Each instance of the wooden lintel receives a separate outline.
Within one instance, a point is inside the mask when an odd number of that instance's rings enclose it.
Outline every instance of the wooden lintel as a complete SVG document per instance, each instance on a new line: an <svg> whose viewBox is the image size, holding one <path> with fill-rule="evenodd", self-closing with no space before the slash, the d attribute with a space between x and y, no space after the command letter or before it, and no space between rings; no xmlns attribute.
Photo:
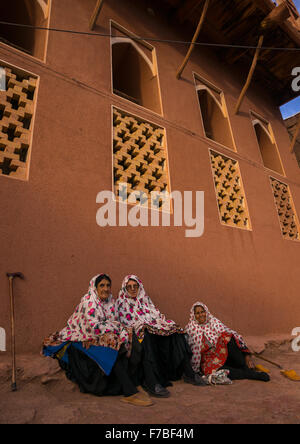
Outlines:
<svg viewBox="0 0 300 444"><path fill-rule="evenodd" d="M187 64L193 50L195 46L196 41L202 28L206 15L209 6L210 0L205 0L205 2L199 22L188 51L184 60L182 64L178 70L176 74L176 78L179 79L184 69Z"/></svg>
<svg viewBox="0 0 300 444"><path fill-rule="evenodd" d="M264 40L264 36L262 34L259 38L259 40L255 53L249 73L245 84L242 90L235 108L235 114L237 114L238 113L243 100L246 93L249 87L256 67L260 51Z"/></svg>
<svg viewBox="0 0 300 444"><path fill-rule="evenodd" d="M104 0L97 0L97 2L91 18L89 26L90 30L93 30L100 13L104 2Z"/></svg>
<svg viewBox="0 0 300 444"><path fill-rule="evenodd" d="M299 114L297 127L296 128L295 133L292 140L290 147L290 152L293 153L294 151L294 150L298 135L300 134L300 114Z"/></svg>

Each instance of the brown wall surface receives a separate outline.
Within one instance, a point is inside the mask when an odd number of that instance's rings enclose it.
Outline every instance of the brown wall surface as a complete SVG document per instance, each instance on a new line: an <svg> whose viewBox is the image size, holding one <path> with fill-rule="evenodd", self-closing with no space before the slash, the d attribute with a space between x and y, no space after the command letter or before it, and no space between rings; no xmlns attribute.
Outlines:
<svg viewBox="0 0 300 444"><path fill-rule="evenodd" d="M300 242L285 240L282 235L269 179L270 175L289 185L296 209L300 216L300 176L296 159L288 150L290 140L279 111L259 85L253 84L244 101L239 115L234 115L234 107L246 76L220 63L213 54L204 49L194 52L181 80L176 80L175 73L185 54L186 46L150 42L156 48L163 109L161 116L112 94L110 38L50 32L46 64L0 43L0 59L40 76L29 178L27 182L0 176L1 223L0 290L0 326L9 331L9 298L6 271L22 271L26 281L16 280L14 287L18 351L37 351L45 336L64 327L67 319L87 290L90 279L100 272L107 272L113 279L113 293L116 297L125 274L134 273L143 281L146 291L163 312L183 326L188 321L190 308L195 301L203 301L217 317L243 335L261 335L269 333L288 333L299 324L300 302L299 294L300 284L299 264ZM96 213L100 205L96 203L96 195L103 190L112 190L112 105L166 128L171 190L205 191L205 232L200 238L185 238L185 227L99 227L96 222ZM209 147L239 161L252 227L251 231L224 226L220 223L209 156ZM205 138L193 77L193 71L212 82L224 92L237 150L232 151ZM129 30L143 37L178 40L178 34L135 2L108 0L104 5L94 32L109 33L109 20L112 19ZM286 178L266 169L263 165L249 113L251 109L271 122L285 171ZM95 0L53 0L50 27L87 31Z"/></svg>

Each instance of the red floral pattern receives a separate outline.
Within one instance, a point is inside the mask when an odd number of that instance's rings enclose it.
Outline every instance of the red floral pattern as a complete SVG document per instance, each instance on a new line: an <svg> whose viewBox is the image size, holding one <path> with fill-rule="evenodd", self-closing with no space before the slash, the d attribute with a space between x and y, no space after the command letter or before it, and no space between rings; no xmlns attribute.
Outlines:
<svg viewBox="0 0 300 444"><path fill-rule="evenodd" d="M200 369L206 375L208 375L222 367L226 361L228 356L228 352L227 345L232 337L234 337L239 348L245 352L250 353L243 339L239 334L227 327L219 320L212 316L205 304L198 302L191 307L190 321L184 330L188 335L188 342L193 353L191 364L194 371L199 373ZM194 310L197 305L203 307L206 313L206 321L203 325L198 323L195 318Z"/></svg>

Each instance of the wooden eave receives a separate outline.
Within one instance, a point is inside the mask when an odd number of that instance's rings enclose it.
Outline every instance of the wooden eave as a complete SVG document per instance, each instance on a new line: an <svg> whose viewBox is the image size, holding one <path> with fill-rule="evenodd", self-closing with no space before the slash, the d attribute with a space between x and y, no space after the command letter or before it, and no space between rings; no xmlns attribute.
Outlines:
<svg viewBox="0 0 300 444"><path fill-rule="evenodd" d="M265 17L276 7L271 0L212 0L203 26L198 41L219 44L249 46L256 47L258 39L262 31L261 24ZM253 80L258 82L272 93L278 106L296 97L298 93L292 90L291 85L293 78L291 74L292 70L300 62L300 52L294 51L277 51L269 49L262 49L258 61ZM157 3L164 4L168 9L168 15L172 17L173 24L180 25L181 30L191 37L197 26L203 8L204 0L161 0ZM286 20L282 23L276 24L265 32L263 47L278 48L300 48L300 31L290 21ZM216 47L212 49L222 61L230 65L235 65L247 73L251 64L255 49L227 48ZM201 50L201 46L194 51Z"/></svg>

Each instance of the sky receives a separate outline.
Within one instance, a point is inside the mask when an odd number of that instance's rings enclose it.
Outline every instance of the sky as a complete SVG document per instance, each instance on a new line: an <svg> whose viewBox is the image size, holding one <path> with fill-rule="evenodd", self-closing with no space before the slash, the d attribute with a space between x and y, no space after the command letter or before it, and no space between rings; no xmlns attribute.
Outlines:
<svg viewBox="0 0 300 444"><path fill-rule="evenodd" d="M300 0L294 0L294 2L296 6L297 7L299 12L300 12Z"/></svg>
<svg viewBox="0 0 300 444"><path fill-rule="evenodd" d="M283 119L285 119L296 114L300 112L300 93L299 96L281 107L280 108L280 109ZM300 14L300 0L293 0L299 12ZM300 62L299 60L298 66L300 67Z"/></svg>

